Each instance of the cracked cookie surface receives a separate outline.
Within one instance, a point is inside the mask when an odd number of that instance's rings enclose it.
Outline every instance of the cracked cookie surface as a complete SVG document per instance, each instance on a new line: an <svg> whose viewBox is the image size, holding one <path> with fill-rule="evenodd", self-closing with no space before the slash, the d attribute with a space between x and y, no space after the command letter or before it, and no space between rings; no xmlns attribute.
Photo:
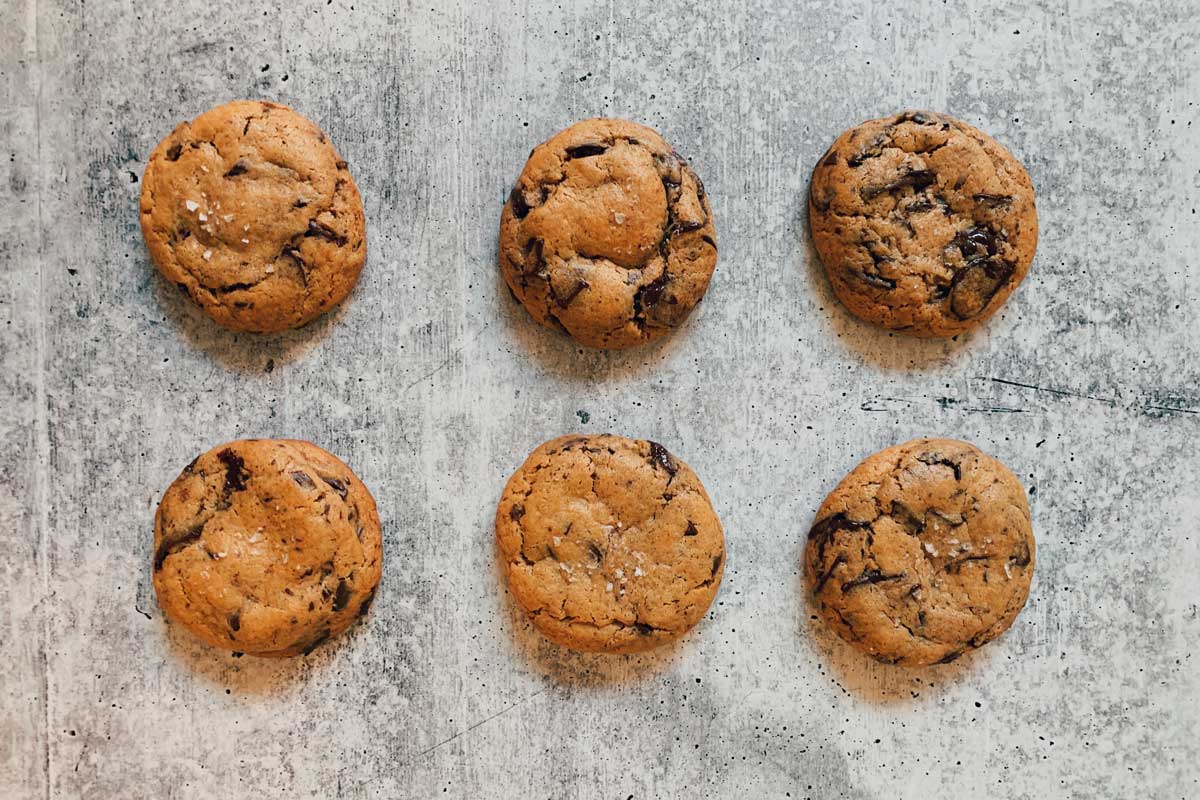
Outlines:
<svg viewBox="0 0 1200 800"><path fill-rule="evenodd" d="M153 581L158 600L166 615L212 646L262 656L284 657L307 653L366 614L380 578L382 551L380 524L374 500L364 485L344 463L312 443L292 440L241 440L218 446L195 459L166 490L155 515Z"/></svg>
<svg viewBox="0 0 1200 800"><path fill-rule="evenodd" d="M343 300L355 285L366 257L363 204L346 165L319 127L285 106L265 102L235 101L211 109L190 122L182 123L153 151L143 177L140 206L143 237L156 268L216 322L231 329L255 332L274 332L304 326Z"/></svg>
<svg viewBox="0 0 1200 800"><path fill-rule="evenodd" d="M551 440L538 447L508 481L498 506L495 525L499 550L513 596L542 634L564 646L613 654L643 651L683 635L703 617L717 592L724 571L724 530L695 472L656 443L609 435L572 435Z"/></svg>
<svg viewBox="0 0 1200 800"><path fill-rule="evenodd" d="M877 452L858 465L825 500L809 533L806 550L806 576L821 616L844 640L884 662L911 665L943 664L997 637L1011 625L1027 599L1034 566L1035 546L1024 488L1005 466L967 442L943 439L918 439Z"/></svg>
<svg viewBox="0 0 1200 800"><path fill-rule="evenodd" d="M922 337L949 337L974 329L997 311L1026 276L1035 254L1038 232L1034 190L1026 170L1007 150L976 128L951 117L931 112L907 112L887 118L869 121L842 134L821 159L813 173L808 202L810 227L816 248L837 297L856 316L886 328Z"/></svg>
<svg viewBox="0 0 1200 800"><path fill-rule="evenodd" d="M652 128L618 119L591 119L574 124L533 150L502 211L499 242L501 273L516 298L539 324L562 330L584 345L600 348L623 348L651 341L682 324L708 287L717 259L716 235L709 203L701 181L683 159Z"/></svg>

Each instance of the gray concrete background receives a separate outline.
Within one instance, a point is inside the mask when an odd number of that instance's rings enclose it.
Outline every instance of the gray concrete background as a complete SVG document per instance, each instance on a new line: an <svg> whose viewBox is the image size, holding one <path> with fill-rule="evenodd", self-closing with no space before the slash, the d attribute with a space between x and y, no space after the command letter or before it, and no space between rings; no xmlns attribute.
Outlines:
<svg viewBox="0 0 1200 800"><path fill-rule="evenodd" d="M481 3L309 0L258 7L228 0L139 3L7 0L0 38L0 402L0 637L0 797L222 797L245 796L640 798L1200 797L1200 454L1200 228L1200 8L1193 2L963 2ZM1039 547L1032 597L1011 631L971 658L919 672L869 663L810 622L798 566L804 534L822 497L865 454L923 433L967 438L1007 462L1028 486ZM1030 278L985 330L955 342L914 342L857 324L832 298L806 234L804 195L813 163L844 127L906 106L948 111L990 132L1026 163L1039 193L1042 239ZM213 652L163 620L150 587L151 514L162 490L197 452L243 435L306 437L345 458L377 496L384 522L386 561L379 599L366 624L307 658L278 662ZM302 331L266 339L218 330L154 274L139 236L137 200L145 157L176 122L237 96L287 102L323 126L350 163L368 208L369 258L361 283L342 309ZM573 430L608 431L660 440L698 470L727 528L729 559L722 591L708 618L679 646L641 658L574 655L543 642L514 611L496 569L490 520L504 479L539 441ZM572 121L594 115L621 115L657 126L704 177L716 214L721 250L715 282L691 322L666 342L626 353L587 352L529 322L497 279L495 238L501 204L530 147Z"/></svg>

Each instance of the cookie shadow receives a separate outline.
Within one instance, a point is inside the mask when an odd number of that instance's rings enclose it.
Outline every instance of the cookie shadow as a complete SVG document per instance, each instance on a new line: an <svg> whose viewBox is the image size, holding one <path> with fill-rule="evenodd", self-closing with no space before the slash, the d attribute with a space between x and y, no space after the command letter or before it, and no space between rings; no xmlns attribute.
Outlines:
<svg viewBox="0 0 1200 800"><path fill-rule="evenodd" d="M583 384L638 376L653 370L667 361L685 338L702 301L684 323L667 334L647 343L624 349L609 350L587 347L577 342L564 332L548 328L537 323L513 295L505 282L498 263L493 259L493 275L498 316L502 319L510 341L534 359L545 373L557 379Z"/></svg>
<svg viewBox="0 0 1200 800"><path fill-rule="evenodd" d="M803 598L802 609L804 619L801 624L830 675L839 685L859 699L875 704L893 706L916 705L925 696L938 694L948 685L959 683L975 671L975 664L987 658L978 650L967 652L953 662L922 667L910 667L879 662L845 642L822 621L803 573L799 581L799 590Z"/></svg>
<svg viewBox="0 0 1200 800"><path fill-rule="evenodd" d="M895 372L933 369L949 364L977 338L973 331L945 339L924 339L888 330L857 318L846 309L834 292L811 237L806 194L800 200L796 229L807 278L821 318L834 339L866 361L884 370Z"/></svg>
<svg viewBox="0 0 1200 800"><path fill-rule="evenodd" d="M224 689L227 694L246 696L264 696L281 692L305 683L312 675L327 668L356 635L361 624L357 623L348 630L324 643L309 654L285 658L266 658L246 654L240 655L211 647L177 624L172 624L163 617L163 633L170 659L178 665L181 673L185 672L216 688Z"/></svg>
<svg viewBox="0 0 1200 800"><path fill-rule="evenodd" d="M205 315L197 305L185 297L154 269L150 267L155 282L157 299L170 323L178 330L189 345L204 352L229 371L247 374L263 372L299 359L316 346L336 326L357 293L357 288L339 304L306 326L274 334L260 334L235 331L222 327Z"/></svg>
<svg viewBox="0 0 1200 800"><path fill-rule="evenodd" d="M493 569L495 579L504 596L505 614L514 656L532 671L562 686L586 688L620 687L641 683L659 674L666 672L679 663L696 629L675 640L643 653L619 655L577 651L554 643L538 632L512 596L498 558Z"/></svg>

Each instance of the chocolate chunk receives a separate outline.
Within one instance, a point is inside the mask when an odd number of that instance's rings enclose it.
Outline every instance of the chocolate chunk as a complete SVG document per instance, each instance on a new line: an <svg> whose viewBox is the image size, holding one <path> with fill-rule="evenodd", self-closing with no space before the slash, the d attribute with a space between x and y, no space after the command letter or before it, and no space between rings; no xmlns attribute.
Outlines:
<svg viewBox="0 0 1200 800"><path fill-rule="evenodd" d="M566 160L576 159L597 156L603 154L609 149L607 145L596 143L590 143L566 148Z"/></svg>
<svg viewBox="0 0 1200 800"><path fill-rule="evenodd" d="M225 467L226 471L224 486L224 491L226 495L244 490L246 486L246 481L249 477L249 473L244 468L244 460L230 449L226 448L218 452L217 457Z"/></svg>
<svg viewBox="0 0 1200 800"><path fill-rule="evenodd" d="M198 463L199 456L195 457L182 471L186 474L193 474L197 461Z"/></svg>
<svg viewBox="0 0 1200 800"><path fill-rule="evenodd" d="M825 585L839 566L848 562L844 555L838 555L832 564L822 575L814 586L813 593L815 595L819 594Z"/></svg>
<svg viewBox="0 0 1200 800"><path fill-rule="evenodd" d="M1026 542L1021 542L1017 551L1008 559L1012 564L1018 567L1027 567L1031 562L1031 555L1028 546Z"/></svg>
<svg viewBox="0 0 1200 800"><path fill-rule="evenodd" d="M237 632L240 628L240 610L232 613L227 617L228 624L232 631Z"/></svg>
<svg viewBox="0 0 1200 800"><path fill-rule="evenodd" d="M334 478L330 478L322 476L322 480L331 487L344 499L346 499L348 490L347 487L347 483L340 479Z"/></svg>
<svg viewBox="0 0 1200 800"><path fill-rule="evenodd" d="M996 258L990 258L984 261L978 261L970 264L955 274L950 287L950 306L953 313L961 319L970 319L982 313L997 293L1015 273L1015 264Z"/></svg>
<svg viewBox="0 0 1200 800"><path fill-rule="evenodd" d="M524 274L538 274L540 277L545 271L545 266L543 250L544 245L542 239L532 238L526 245L524 249L525 256L521 271Z"/></svg>
<svg viewBox="0 0 1200 800"><path fill-rule="evenodd" d="M939 453L933 452L924 452L917 456L917 460L922 463L931 466L936 465L940 465L948 467L952 469L956 480L962 480L961 464Z"/></svg>
<svg viewBox="0 0 1200 800"><path fill-rule="evenodd" d="M301 471L295 471L290 473L289 473L292 479L301 487L310 489L316 487L310 476L306 473Z"/></svg>
<svg viewBox="0 0 1200 800"><path fill-rule="evenodd" d="M1013 200L1012 195L1002 195L982 194L973 195L974 201L988 207L995 208L1007 206L1011 204Z"/></svg>
<svg viewBox="0 0 1200 800"><path fill-rule="evenodd" d="M816 522L810 529L808 536L809 540L828 541L838 530L857 530L870 529L872 523L848 519L844 513L839 513Z"/></svg>
<svg viewBox="0 0 1200 800"><path fill-rule="evenodd" d="M248 169L244 161L238 160L224 175L225 178L231 178L246 173Z"/></svg>
<svg viewBox="0 0 1200 800"><path fill-rule="evenodd" d="M836 165L838 157L838 153L831 148L822 159L820 163L822 166L829 167Z"/></svg>
<svg viewBox="0 0 1200 800"><path fill-rule="evenodd" d="M888 290L894 290L897 285L896 281L879 275L861 270L847 270L847 274L873 287Z"/></svg>
<svg viewBox="0 0 1200 800"><path fill-rule="evenodd" d="M555 301L559 308L563 309L567 308L570 304L582 291L590 286L588 282L582 279L576 279L576 281L568 292L562 296L555 296Z"/></svg>
<svg viewBox="0 0 1200 800"><path fill-rule="evenodd" d="M646 308L656 305L662 300L669 278L665 271L660 277L637 290L634 299L635 316L639 316Z"/></svg>
<svg viewBox="0 0 1200 800"><path fill-rule="evenodd" d="M525 514L525 507L521 504L515 504L510 508L509 517L514 521L520 521Z"/></svg>
<svg viewBox="0 0 1200 800"><path fill-rule="evenodd" d="M672 477L676 474L678 467L670 453L661 445L653 441L649 442L650 456L651 463L656 466L660 466Z"/></svg>
<svg viewBox="0 0 1200 800"><path fill-rule="evenodd" d="M202 535L204 524L200 523L180 531L164 534L159 546L156 551L154 561L154 569L158 570L162 568L166 558L198 541Z"/></svg>
<svg viewBox="0 0 1200 800"><path fill-rule="evenodd" d="M715 578L720 570L723 563L724 555L720 554L713 558L712 562L711 573L712 578Z"/></svg>
<svg viewBox="0 0 1200 800"><path fill-rule="evenodd" d="M654 629L652 626L639 622L635 622L633 626L639 634L648 636L653 633Z"/></svg>
<svg viewBox="0 0 1200 800"><path fill-rule="evenodd" d="M949 573L957 573L961 570L962 566L966 563L978 561L987 561L991 557L987 555L968 555L946 563L944 570Z"/></svg>
<svg viewBox="0 0 1200 800"><path fill-rule="evenodd" d="M332 611L338 612L344 609L349 601L351 594L350 584L344 579L339 579L336 591L334 595L332 606Z"/></svg>
<svg viewBox="0 0 1200 800"><path fill-rule="evenodd" d="M331 228L314 220L309 220L307 229L304 235L306 237L312 237L321 238L331 242L339 246L344 246L348 242L347 238L339 234Z"/></svg>
<svg viewBox="0 0 1200 800"><path fill-rule="evenodd" d="M182 145L177 143L169 148L166 153L167 160L173 162L178 161L181 155L182 149Z"/></svg>
<svg viewBox="0 0 1200 800"><path fill-rule="evenodd" d="M953 240L952 244L959 249L963 257L964 262L969 262L985 256L994 256L997 252L997 237L994 231L988 226L975 226L958 232Z"/></svg>
<svg viewBox="0 0 1200 800"><path fill-rule="evenodd" d="M903 187L910 186L917 190L927 187L936 183L936 173L932 170L913 170L901 175L889 183L880 185L863 187L860 191L861 196L868 201L882 194L892 192Z"/></svg>
<svg viewBox="0 0 1200 800"><path fill-rule="evenodd" d="M519 186L514 186L509 196L509 201L512 207L513 212L517 219L521 219L525 218L531 209L526 201L523 193Z"/></svg>
<svg viewBox="0 0 1200 800"><path fill-rule="evenodd" d="M604 551L596 544L592 542L588 542L587 547L592 557L598 564L602 562L604 558Z"/></svg>
<svg viewBox="0 0 1200 800"><path fill-rule="evenodd" d="M299 209L306 208L309 203L306 199L302 198L298 198L293 204L295 208Z"/></svg>
<svg viewBox="0 0 1200 800"><path fill-rule="evenodd" d="M685 536L694 536L698 535L698 530L693 522L689 520L683 534Z"/></svg>
<svg viewBox="0 0 1200 800"><path fill-rule="evenodd" d="M876 568L870 570L866 570L857 577L842 584L841 589L843 593L859 586L902 579L907 576L905 573L893 574L885 574Z"/></svg>

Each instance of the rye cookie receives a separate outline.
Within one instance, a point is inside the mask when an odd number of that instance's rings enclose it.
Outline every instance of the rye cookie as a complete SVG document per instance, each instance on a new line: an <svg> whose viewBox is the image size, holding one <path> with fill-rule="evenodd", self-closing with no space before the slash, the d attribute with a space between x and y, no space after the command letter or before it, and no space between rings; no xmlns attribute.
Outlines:
<svg viewBox="0 0 1200 800"><path fill-rule="evenodd" d="M502 211L499 240L499 258L503 277L513 294L539 324L564 331L584 345L599 348L625 348L656 339L682 324L706 291L717 261L716 233L707 196L699 177L657 132L640 124L616 119L590 119L570 126L533 150Z"/></svg>
<svg viewBox="0 0 1200 800"><path fill-rule="evenodd" d="M158 600L166 615L214 647L263 656L282 657L307 653L366 614L380 580L382 548L379 517L371 493L344 463L312 443L292 440L241 440L218 446L193 460L166 491L155 514L153 580Z"/></svg>
<svg viewBox="0 0 1200 800"><path fill-rule="evenodd" d="M976 328L999 309L1028 273L1037 246L1038 224L1033 185L1023 166L1003 146L972 126L948 116L930 112L907 112L887 118L868 121L842 134L822 158L813 172L808 203L812 239L837 297L856 316L883 327L921 337L950 337Z"/></svg>
<svg viewBox="0 0 1200 800"><path fill-rule="evenodd" d="M910 665L945 663L996 638L1011 625L1027 599L1034 568L1035 545L1024 488L1003 464L966 442L944 439L920 439L885 449L863 460L826 498L809 533L805 555L807 580L822 618L846 641L883 662Z"/></svg>
<svg viewBox="0 0 1200 800"><path fill-rule="evenodd" d="M355 285L366 255L364 210L359 194L347 166L322 130L290 108L269 102L235 101L214 108L177 127L153 151L143 177L140 206L142 232L152 260L160 272L218 324L235 330L266 333L304 326L343 300Z"/></svg>
<svg viewBox="0 0 1200 800"><path fill-rule="evenodd" d="M572 435L551 440L538 447L508 481L498 505L495 524L499 551L512 595L542 633L559 644L576 649L609 653L627 653L645 650L682 636L703 617L717 592L725 561L723 528L696 473L658 444L611 435Z"/></svg>

